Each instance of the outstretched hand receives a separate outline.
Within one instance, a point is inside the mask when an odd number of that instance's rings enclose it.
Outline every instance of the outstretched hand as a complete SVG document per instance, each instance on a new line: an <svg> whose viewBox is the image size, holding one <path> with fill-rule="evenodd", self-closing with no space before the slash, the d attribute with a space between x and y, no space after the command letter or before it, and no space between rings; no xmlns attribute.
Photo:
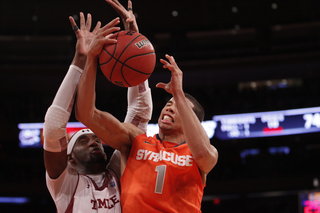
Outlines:
<svg viewBox="0 0 320 213"><path fill-rule="evenodd" d="M120 23L120 21L118 17L117 17L101 28L97 30L97 31L90 45L88 52L88 56L90 55L95 57L99 55L103 48L105 44L113 44L117 42L117 41L114 37L114 36L113 32L121 30L120 29L120 27L116 27L116 25Z"/></svg>
<svg viewBox="0 0 320 213"><path fill-rule="evenodd" d="M139 32L139 31L135 16L133 13L131 0L128 0L128 9L126 9L120 4L118 0L106 0L116 11L118 13L122 20L124 27L125 30L129 30L137 32Z"/></svg>
<svg viewBox="0 0 320 213"><path fill-rule="evenodd" d="M90 32L92 23L92 18L90 13L87 14L87 21L85 21L84 13L80 12L80 28L78 28L77 24L72 16L69 16L70 23L75 33L77 38L76 49L76 53L78 53L82 55L86 55L88 51L90 45L94 37L101 26L101 22L99 21L92 32Z"/></svg>
<svg viewBox="0 0 320 213"><path fill-rule="evenodd" d="M161 88L165 90L173 95L174 95L174 93L178 91L182 91L182 86L183 74L182 72L176 63L173 56L169 56L167 53L165 56L169 61L163 60L165 59L160 59L160 61L163 65L163 68L169 69L171 72L171 79L169 83L165 83L159 82L156 86L157 88Z"/></svg>

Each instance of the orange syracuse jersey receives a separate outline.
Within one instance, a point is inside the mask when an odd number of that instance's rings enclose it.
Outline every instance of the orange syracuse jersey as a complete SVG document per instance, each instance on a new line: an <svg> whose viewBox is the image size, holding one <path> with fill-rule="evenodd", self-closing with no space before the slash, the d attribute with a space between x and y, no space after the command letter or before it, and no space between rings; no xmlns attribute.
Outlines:
<svg viewBox="0 0 320 213"><path fill-rule="evenodd" d="M186 142L179 144L161 140L157 134L153 137L148 137L144 134L138 136L134 139L129 157L123 174L121 178L121 200L122 208L124 213L131 212L154 212L201 212L201 202L203 194L203 186L200 173L198 167L195 162L188 147Z"/></svg>

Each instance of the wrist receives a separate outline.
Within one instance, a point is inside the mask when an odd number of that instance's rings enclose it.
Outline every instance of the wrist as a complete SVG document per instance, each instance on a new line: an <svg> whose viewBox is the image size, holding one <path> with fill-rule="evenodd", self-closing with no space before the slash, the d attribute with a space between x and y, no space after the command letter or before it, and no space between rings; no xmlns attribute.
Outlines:
<svg viewBox="0 0 320 213"><path fill-rule="evenodd" d="M87 56L83 54L76 53L71 64L76 66L82 69L84 69L85 64L86 62Z"/></svg>
<svg viewBox="0 0 320 213"><path fill-rule="evenodd" d="M186 97L184 96L184 92L181 88L181 90L178 90L172 91L172 96L176 99L180 97Z"/></svg>
<svg viewBox="0 0 320 213"><path fill-rule="evenodd" d="M98 55L88 52L87 59L86 61L93 60L97 60L98 59Z"/></svg>

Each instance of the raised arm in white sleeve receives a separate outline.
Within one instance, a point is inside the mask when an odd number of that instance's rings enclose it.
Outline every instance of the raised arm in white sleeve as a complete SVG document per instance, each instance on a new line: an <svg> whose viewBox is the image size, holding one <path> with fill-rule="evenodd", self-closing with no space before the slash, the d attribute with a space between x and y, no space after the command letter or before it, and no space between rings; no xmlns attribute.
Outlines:
<svg viewBox="0 0 320 213"><path fill-rule="evenodd" d="M133 87L129 87L128 90L127 95L128 105L127 114L124 122L129 123L131 123L138 127L146 133L147 131L147 127L148 123L151 118L153 107L151 94L151 90L149 87L148 79L141 84Z"/></svg>
<svg viewBox="0 0 320 213"><path fill-rule="evenodd" d="M67 140L66 125L69 120L73 105L76 91L81 75L82 69L74 65L70 65L69 69L61 85L60 86L51 106L48 109L45 116L44 129L44 149L51 152L61 152L67 148Z"/></svg>
<svg viewBox="0 0 320 213"><path fill-rule="evenodd" d="M127 93L128 105L127 114L125 118L125 123L131 123L138 127L145 132L147 131L147 124L151 118L152 112L152 103L151 92L149 86L148 79L141 84L133 87L129 87ZM117 12L121 18L124 26L125 30L129 30L139 32L139 30L135 16L133 12L133 8L132 1L128 0L128 4L127 8L123 7L118 1L112 0L106 0Z"/></svg>

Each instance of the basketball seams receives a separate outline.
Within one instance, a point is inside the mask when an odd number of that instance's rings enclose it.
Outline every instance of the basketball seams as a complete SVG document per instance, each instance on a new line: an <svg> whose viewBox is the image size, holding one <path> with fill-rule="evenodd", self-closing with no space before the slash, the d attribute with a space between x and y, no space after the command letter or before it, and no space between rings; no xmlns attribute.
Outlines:
<svg viewBox="0 0 320 213"><path fill-rule="evenodd" d="M99 64L99 66L101 66L108 63L113 59L115 59L114 55L115 55L117 47L117 43L114 44L115 46L112 54L109 53L105 48L106 47L103 47L103 51L107 53L110 57L111 58L107 61ZM114 65L110 73L109 79L111 80L111 78L115 67ZM118 37L120 32L119 31L116 35L116 40Z"/></svg>
<svg viewBox="0 0 320 213"><path fill-rule="evenodd" d="M153 73L146 73L135 69L131 67L124 63L126 62L130 59L137 57L151 54L155 54L155 52L149 52L151 53L146 53L138 55L133 56L126 59L123 63L121 62L120 62L122 65L122 67L125 66L128 68L132 69L132 70L141 74L147 75L151 75ZM124 77L122 73L122 69L121 68L121 73L123 77Z"/></svg>
<svg viewBox="0 0 320 213"><path fill-rule="evenodd" d="M119 56L118 59L120 60L121 57L125 51L131 44L131 43L137 39L138 37L143 36L141 34L137 36L131 40L123 50Z"/></svg>
<svg viewBox="0 0 320 213"><path fill-rule="evenodd" d="M131 43L137 39L137 38L141 36L141 34L137 34L139 35L137 36L130 41L120 54L118 58L118 60L117 58L114 66L115 67L118 62L122 64L123 66L123 64L120 60L121 57L125 51L131 44ZM122 76L124 81L130 86L131 86L127 81L124 76L121 68L121 76ZM112 70L111 75L113 71L114 70ZM111 77L110 75L110 79L111 81Z"/></svg>
<svg viewBox="0 0 320 213"><path fill-rule="evenodd" d="M103 51L104 51L110 56L111 56L110 60L109 60L106 62L101 63L100 65L102 65L106 64L112 60L112 58L116 58L114 57L117 47L117 43L114 44L115 46L113 53L114 54L109 53L105 48L106 47L103 47ZM119 35L119 31L116 36L116 40L117 39Z"/></svg>
<svg viewBox="0 0 320 213"><path fill-rule="evenodd" d="M139 34L131 40L119 55L119 57L117 58L113 56L115 55L111 55L106 51L111 57L110 61L112 59L116 60L115 61L115 63L110 73L110 81L112 81L112 77L114 69L116 66L118 62L122 64L123 64L120 60L121 57L125 51L131 44L134 41L139 37L143 35ZM116 52L117 44L117 43L115 44L114 53ZM123 78L130 87L131 85L125 80L127 79ZM118 39L119 33L118 31L116 39L117 37ZM121 75L123 76L122 69L121 71Z"/></svg>
<svg viewBox="0 0 320 213"><path fill-rule="evenodd" d="M110 82L113 74L113 73L115 66L116 68L117 61L116 59L116 62L113 67L110 73ZM115 46L113 55L111 55L111 59L114 58L115 59L114 55L116 51L117 47L117 43L115 43ZM118 39L119 33L118 31L116 38L117 39Z"/></svg>
<svg viewBox="0 0 320 213"><path fill-rule="evenodd" d="M150 43L147 38L143 35L139 33L121 33L124 31L117 32L115 39L116 38L120 43L115 43L113 48L103 47L104 58L101 58L102 63L99 65L104 69L108 69L108 71L103 71L105 75L109 77L109 81L119 86L129 87L136 84L138 79L141 78L141 79L148 78L152 73L152 64L155 59L155 52L153 48L153 50L145 51L138 55L130 55L131 51L138 51L131 48L139 43L139 45L144 45L140 47L142 47ZM143 68L144 60L150 58L146 64L150 67L149 70ZM142 77L132 78L135 72L136 75ZM131 77L127 75L130 73ZM127 53L129 50L129 56ZM126 43L121 43L123 41ZM124 59L125 61L120 60ZM102 61L107 60L108 61ZM121 84L118 83L121 82Z"/></svg>
<svg viewBox="0 0 320 213"><path fill-rule="evenodd" d="M133 56L126 59L123 63L122 62L118 62L122 64L121 68L121 75L124 81L130 86L132 86L128 83L130 82L127 82L126 78L123 73L123 67L126 66L126 67L131 69L131 70L144 75L151 75L151 73L148 73L142 72L131 67L126 64L126 62L130 59L137 57L151 54L155 54L155 52L149 52L151 53L147 53Z"/></svg>
<svg viewBox="0 0 320 213"><path fill-rule="evenodd" d="M110 56L111 56L111 58L105 62L99 64L100 66L108 63L112 60L113 56L113 55L108 52L104 47L103 50L105 52Z"/></svg>

